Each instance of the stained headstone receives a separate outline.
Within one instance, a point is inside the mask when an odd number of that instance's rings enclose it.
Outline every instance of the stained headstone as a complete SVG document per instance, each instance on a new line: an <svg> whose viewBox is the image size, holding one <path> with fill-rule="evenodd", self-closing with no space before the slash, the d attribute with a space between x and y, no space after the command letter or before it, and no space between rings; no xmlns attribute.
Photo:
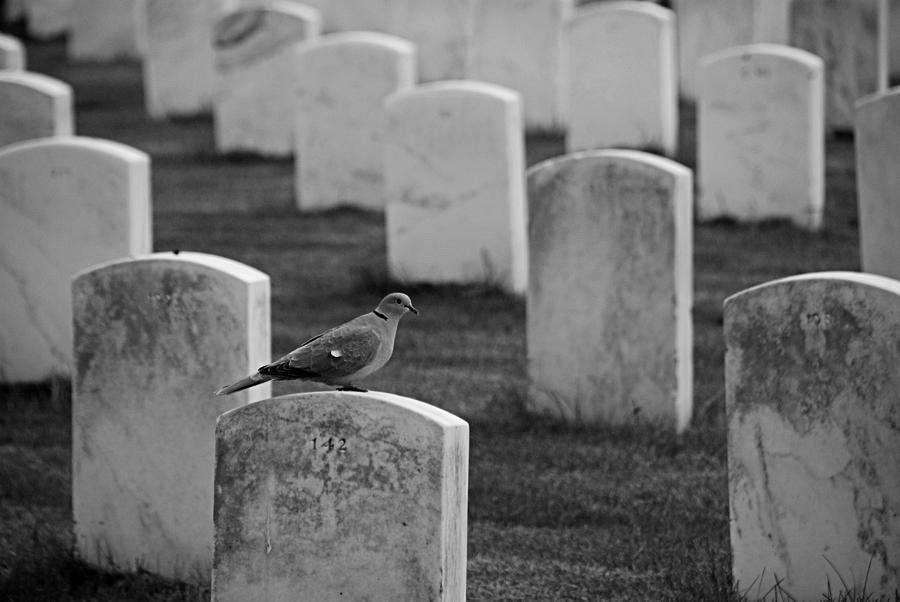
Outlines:
<svg viewBox="0 0 900 602"><path fill-rule="evenodd" d="M320 392L285 396L250 404L220 416L216 431L215 556L212 599L219 602L265 599L273 602L306 599L453 601L465 599L468 456L468 424L450 413L416 400L385 393Z"/></svg>
<svg viewBox="0 0 900 602"><path fill-rule="evenodd" d="M524 291L527 279L526 214L524 186L524 143L519 93L496 85L472 81L435 82L389 96L386 102L388 121L385 140L386 222L388 268L392 275L402 280L441 283L492 283L517 292Z"/></svg>
<svg viewBox="0 0 900 602"><path fill-rule="evenodd" d="M674 14L671 10L649 2L622 0L591 5L578 10L570 28L571 54L570 64L569 125L566 146L568 151L598 148L621 147L651 149L673 156L676 151L678 124L678 97L675 53L676 48Z"/></svg>
<svg viewBox="0 0 900 602"><path fill-rule="evenodd" d="M215 397L216 388L270 361L269 280L264 273L229 259L205 254L168 252L109 262L78 273L72 284L75 337L73 392L72 495L76 548L80 557L95 565L129 571L143 569L171 578L208 583L213 551L213 501L215 424L218 414L271 394L268 383L231 396Z"/></svg>
<svg viewBox="0 0 900 602"><path fill-rule="evenodd" d="M0 148L15 142L50 136L66 136L73 134L73 107L72 88L66 83L46 75L25 71L5 70L0 72L0 107L4 107L0 114Z"/></svg>
<svg viewBox="0 0 900 602"><path fill-rule="evenodd" d="M637 418L684 431L692 414L692 175L689 169L671 160L640 151L596 150L572 154L540 163L528 169L530 270L526 310L527 353L530 409L577 423L627 423Z"/></svg>
<svg viewBox="0 0 900 602"><path fill-rule="evenodd" d="M383 104L386 97L394 92L412 89L415 84L415 47L410 43L397 37L371 32L349 32L329 35L314 44L306 45L297 60L297 94L295 139L296 181L296 198L299 209L322 209L344 204L381 211L385 208L383 150L386 115Z"/></svg>
<svg viewBox="0 0 900 602"><path fill-rule="evenodd" d="M158 119L174 116L192 115L208 111L211 107L214 85L212 34L213 24L229 5L231 0L145 0L144 26L146 33L146 49L143 60L143 77L146 109L151 118Z"/></svg>
<svg viewBox="0 0 900 602"><path fill-rule="evenodd" d="M23 44L15 37L0 33L0 70L16 70L20 71L26 69L26 52Z"/></svg>
<svg viewBox="0 0 900 602"><path fill-rule="evenodd" d="M788 219L800 227L815 231L821 227L824 207L824 79L822 59L802 50L781 45L755 44L720 51L705 58L701 66L697 121L697 136L699 184L698 215L699 219L731 218L741 221L762 221L772 219Z"/></svg>
<svg viewBox="0 0 900 602"><path fill-rule="evenodd" d="M75 9L70 12L70 29L68 39L68 55L72 60L109 61L119 59L140 59L144 33L141 30L146 9L144 0L76 0Z"/></svg>
<svg viewBox="0 0 900 602"><path fill-rule="evenodd" d="M306 6L283 0L274 0L267 3L238 9L223 16L215 25L215 56L217 77L214 107L215 141L217 150L221 152L243 151L272 156L288 156L294 151L293 123L295 112L295 87L298 83L298 62L303 42L320 35L320 12Z"/></svg>
<svg viewBox="0 0 900 602"><path fill-rule="evenodd" d="M790 277L751 288L726 299L724 308L726 405L728 425L728 461L733 573L738 589L752 599L761 598L777 584L796 600L819 600L827 590L854 589L876 599L887 599L900 589L900 476L896 462L900 454L900 386L896 368L900 361L900 282L870 274L831 272Z"/></svg>
<svg viewBox="0 0 900 602"><path fill-rule="evenodd" d="M861 253L861 264L864 271L891 277L900 280L900 203L900 171L897 166L900 155L900 88L894 88L888 92L864 98L857 104L855 131L856 171L859 211L859 233Z"/></svg>
<svg viewBox="0 0 900 602"><path fill-rule="evenodd" d="M877 90L877 0L856 0L849 2L842 0L792 0L791 27L791 45L810 51L823 59L825 67L826 93L826 123L829 129L844 131L853 130L854 107L857 100Z"/></svg>
<svg viewBox="0 0 900 602"><path fill-rule="evenodd" d="M565 128L566 93L568 86L568 45L566 29L574 11L574 0L476 0L468 78L502 85L518 91L522 96L525 128L540 131L559 131Z"/></svg>
<svg viewBox="0 0 900 602"><path fill-rule="evenodd" d="M46 40L58 37L66 33L69 26L69 16L75 6L73 0L27 0L24 5L27 19L28 35L40 40Z"/></svg>
<svg viewBox="0 0 900 602"><path fill-rule="evenodd" d="M151 226L149 158L144 152L114 142L80 137L57 137L19 143L0 149L0 223L4 226L0 240L0 286L4 301L0 309L0 380L8 382L39 380L69 373L72 354L72 314L70 283L73 274L89 266L116 258L149 252L151 247Z"/></svg>
<svg viewBox="0 0 900 602"><path fill-rule="evenodd" d="M679 88L681 96L692 101L697 98L697 81L700 60L708 54L727 48L751 43L754 38L754 8L755 0L672 0L672 6L676 14L679 72Z"/></svg>

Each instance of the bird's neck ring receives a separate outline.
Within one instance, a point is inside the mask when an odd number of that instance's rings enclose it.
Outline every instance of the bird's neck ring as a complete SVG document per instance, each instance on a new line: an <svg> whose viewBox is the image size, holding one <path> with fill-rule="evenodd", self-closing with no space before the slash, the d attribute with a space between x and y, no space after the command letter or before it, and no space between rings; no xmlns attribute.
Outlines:
<svg viewBox="0 0 900 602"><path fill-rule="evenodd" d="M372 312L378 317L386 321L388 320L388 317L384 314L380 312L377 309Z"/></svg>

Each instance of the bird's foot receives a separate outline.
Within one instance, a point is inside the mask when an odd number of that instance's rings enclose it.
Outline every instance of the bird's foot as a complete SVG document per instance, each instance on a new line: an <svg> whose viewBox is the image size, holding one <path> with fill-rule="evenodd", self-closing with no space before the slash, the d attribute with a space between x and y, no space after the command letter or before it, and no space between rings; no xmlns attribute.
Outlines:
<svg viewBox="0 0 900 602"><path fill-rule="evenodd" d="M341 391L364 392L368 392L368 390L366 389L356 387L351 384L349 384L337 388L337 391Z"/></svg>

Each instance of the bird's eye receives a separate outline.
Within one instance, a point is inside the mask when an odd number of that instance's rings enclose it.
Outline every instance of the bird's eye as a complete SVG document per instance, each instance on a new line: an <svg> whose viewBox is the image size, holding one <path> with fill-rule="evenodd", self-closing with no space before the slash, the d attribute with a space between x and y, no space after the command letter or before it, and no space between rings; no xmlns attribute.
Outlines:
<svg viewBox="0 0 900 602"><path fill-rule="evenodd" d="M399 304L403 303L402 302L400 299L396 299L396 303Z"/></svg>

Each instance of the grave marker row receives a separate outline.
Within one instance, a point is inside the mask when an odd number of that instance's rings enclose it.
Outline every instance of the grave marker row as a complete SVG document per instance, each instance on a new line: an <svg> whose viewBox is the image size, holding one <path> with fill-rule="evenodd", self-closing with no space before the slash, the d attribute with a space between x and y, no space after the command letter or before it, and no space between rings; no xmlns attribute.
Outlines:
<svg viewBox="0 0 900 602"><path fill-rule="evenodd" d="M5 70L24 70L26 67L26 52L24 46L17 38L4 34L0 34L0 71Z"/></svg>
<svg viewBox="0 0 900 602"><path fill-rule="evenodd" d="M71 86L61 81L38 73L16 70L0 70L0 106L4 107L0 115L0 149L13 143L36 138L51 136L67 136L73 134L73 102Z"/></svg>

